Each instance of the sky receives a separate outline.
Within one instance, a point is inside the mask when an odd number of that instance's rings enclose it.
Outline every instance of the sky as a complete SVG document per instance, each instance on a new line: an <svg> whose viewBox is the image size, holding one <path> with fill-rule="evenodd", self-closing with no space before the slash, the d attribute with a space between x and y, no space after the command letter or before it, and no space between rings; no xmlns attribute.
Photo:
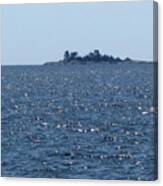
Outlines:
<svg viewBox="0 0 163 186"><path fill-rule="evenodd" d="M84 55L95 49L99 49L101 53L123 58L128 57L139 60L153 61L153 3L151 0L147 1L137 1L133 2L129 1L123 2L112 2L80 3L62 3L40 4L28 4L6 5L1 5L2 21L2 65L11 65L42 64L47 61L56 61L63 58L63 54L65 50L74 51L78 51L80 55Z"/></svg>

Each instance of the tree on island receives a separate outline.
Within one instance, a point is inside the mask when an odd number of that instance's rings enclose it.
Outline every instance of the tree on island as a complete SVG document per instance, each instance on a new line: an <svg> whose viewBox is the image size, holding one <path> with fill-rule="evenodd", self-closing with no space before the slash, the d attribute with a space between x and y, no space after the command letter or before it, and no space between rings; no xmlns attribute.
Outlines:
<svg viewBox="0 0 163 186"><path fill-rule="evenodd" d="M94 58L95 62L101 61L102 56L101 55L99 51L100 50L95 49L97 50L94 50Z"/></svg>
<svg viewBox="0 0 163 186"><path fill-rule="evenodd" d="M67 62L69 61L70 57L69 51L67 49L64 54L64 61Z"/></svg>
<svg viewBox="0 0 163 186"><path fill-rule="evenodd" d="M75 60L77 58L78 54L78 52L71 52L70 57L71 60Z"/></svg>
<svg viewBox="0 0 163 186"><path fill-rule="evenodd" d="M63 61L66 62L71 62L72 60L76 60L77 56L78 56L78 52L72 52L70 53L67 49L64 54L64 58Z"/></svg>

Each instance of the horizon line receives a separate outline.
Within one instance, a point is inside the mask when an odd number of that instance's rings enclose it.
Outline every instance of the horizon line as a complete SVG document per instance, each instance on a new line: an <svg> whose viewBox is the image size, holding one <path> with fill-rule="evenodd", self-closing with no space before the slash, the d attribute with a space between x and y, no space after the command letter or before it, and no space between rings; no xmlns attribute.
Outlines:
<svg viewBox="0 0 163 186"><path fill-rule="evenodd" d="M45 62L38 64L1 64L1 68L3 66L42 66L46 63L48 62L59 63L59 61L45 61ZM142 62L147 63L156 63L159 61L157 60L133 60L132 59L133 63L138 63Z"/></svg>

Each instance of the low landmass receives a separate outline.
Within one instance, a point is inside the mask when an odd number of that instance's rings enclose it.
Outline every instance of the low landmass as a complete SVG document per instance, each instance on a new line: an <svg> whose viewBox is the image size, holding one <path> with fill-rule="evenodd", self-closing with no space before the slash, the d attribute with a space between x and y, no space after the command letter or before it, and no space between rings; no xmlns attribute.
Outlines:
<svg viewBox="0 0 163 186"><path fill-rule="evenodd" d="M68 50L64 52L64 54L63 59L59 60L60 61L55 61L45 62L44 65L54 65L59 63L62 64L83 64L100 63L106 63L113 64L122 63L126 63L137 62L142 63L145 61L138 61L131 59L128 57L124 58L126 59L122 59L119 57L114 57L111 55L101 54L99 50L95 50L84 56L80 56L77 51L73 52L69 52Z"/></svg>

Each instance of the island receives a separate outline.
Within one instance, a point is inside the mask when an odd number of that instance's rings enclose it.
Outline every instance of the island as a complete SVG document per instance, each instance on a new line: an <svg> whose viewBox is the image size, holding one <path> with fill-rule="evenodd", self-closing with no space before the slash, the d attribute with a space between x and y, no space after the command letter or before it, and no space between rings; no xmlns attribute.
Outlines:
<svg viewBox="0 0 163 186"><path fill-rule="evenodd" d="M52 65L60 63L63 64L83 64L100 63L106 63L113 64L125 62L132 62L136 60L133 60L128 57L127 57L124 59L122 59L118 57L114 57L111 55L101 54L99 50L95 50L86 55L82 56L79 55L78 52L69 52L67 49L64 53L63 59L58 61L55 61L45 62L44 65Z"/></svg>

